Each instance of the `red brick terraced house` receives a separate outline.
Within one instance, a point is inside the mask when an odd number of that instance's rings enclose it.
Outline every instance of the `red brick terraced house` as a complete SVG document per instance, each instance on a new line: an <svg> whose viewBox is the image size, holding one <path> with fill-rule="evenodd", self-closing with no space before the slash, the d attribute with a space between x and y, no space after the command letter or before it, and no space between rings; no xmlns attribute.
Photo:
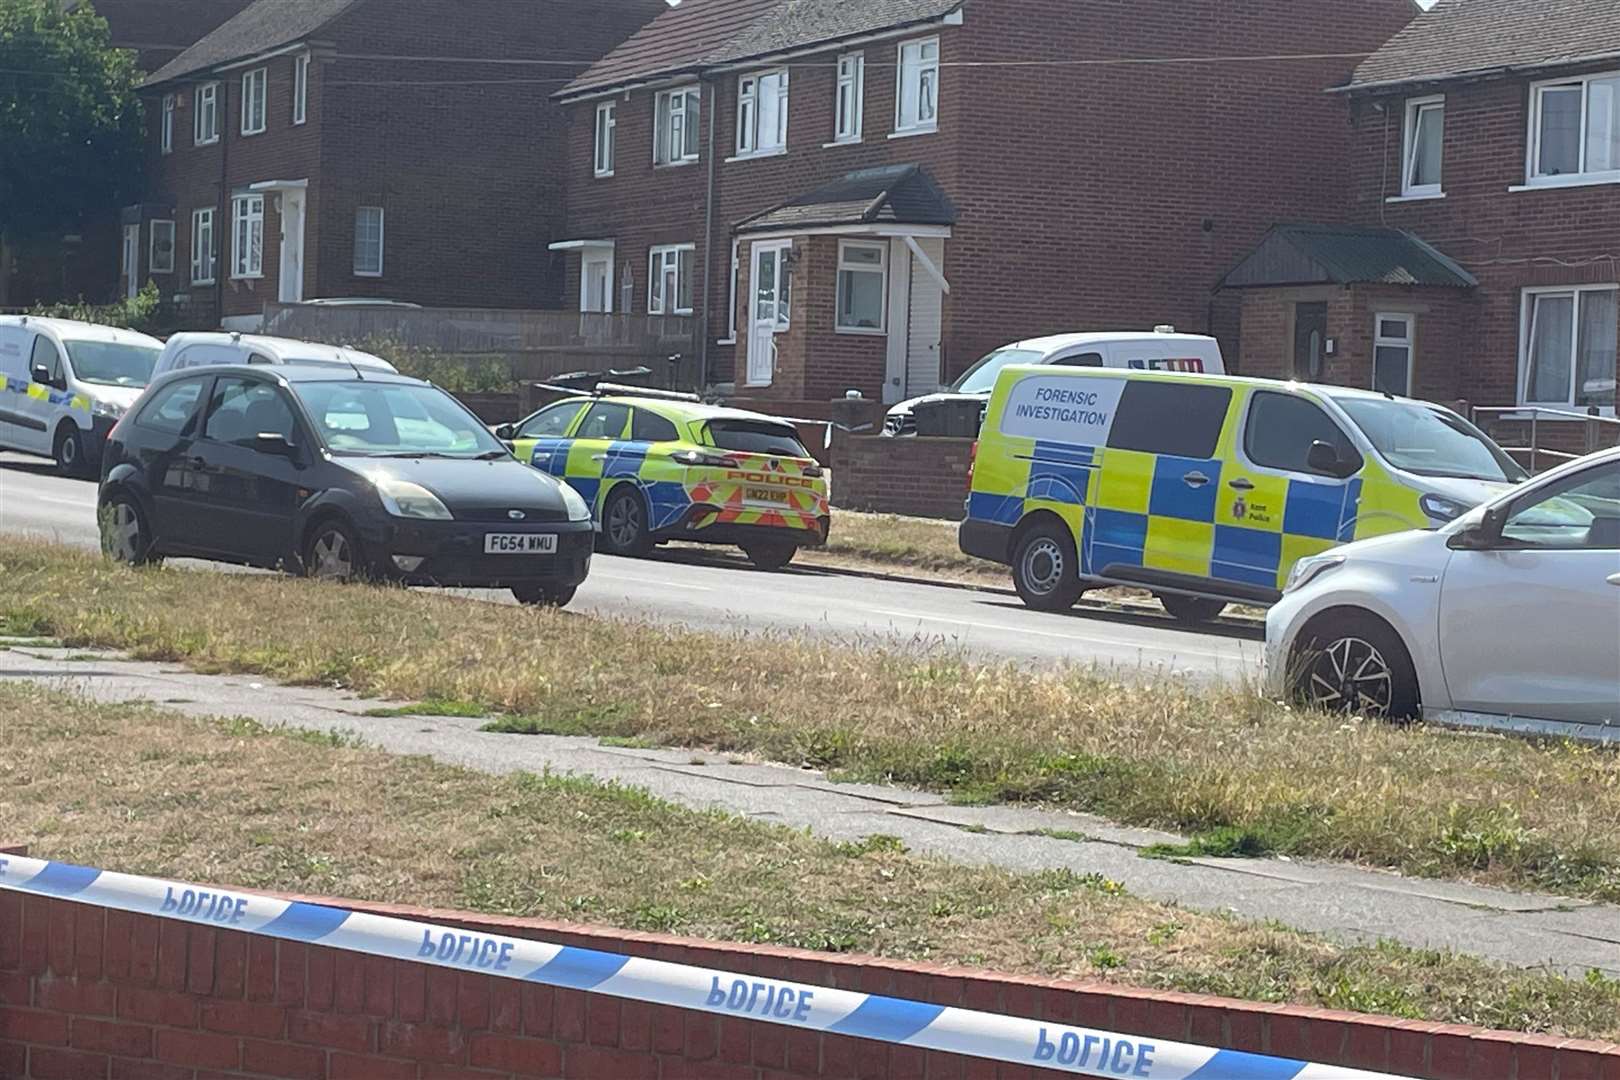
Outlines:
<svg viewBox="0 0 1620 1080"><path fill-rule="evenodd" d="M540 308L561 306L563 258L548 251L561 223L565 129L552 93L666 7L662 0L257 0L153 73L143 86L149 129L147 197L143 205L125 210L121 286L130 291L149 279L195 323L255 327L267 301L293 302L322 297L382 298L431 305Z"/></svg>
<svg viewBox="0 0 1620 1080"><path fill-rule="evenodd" d="M890 402L938 387L998 344L1047 332L1102 328L1213 330L1235 351L1238 299L1215 295L1220 277L1279 219L1311 218L1343 203L1349 181L1340 101L1325 94L1418 12L1407 0L870 0L687 0L662 14L561 91L569 112L567 234L553 247L569 255L567 292L584 310L692 314L702 326L708 380L758 404L810 411L851 390Z"/></svg>
<svg viewBox="0 0 1620 1080"><path fill-rule="evenodd" d="M1341 213L1278 226L1225 280L1242 295L1241 369L1248 373L1313 378L1501 409L1539 410L1543 441L1584 450L1582 433L1599 425L1568 419L1568 413L1614 416L1620 291L1620 5L1613 0L1442 0L1363 62L1335 94L1348 110L1352 185Z"/></svg>

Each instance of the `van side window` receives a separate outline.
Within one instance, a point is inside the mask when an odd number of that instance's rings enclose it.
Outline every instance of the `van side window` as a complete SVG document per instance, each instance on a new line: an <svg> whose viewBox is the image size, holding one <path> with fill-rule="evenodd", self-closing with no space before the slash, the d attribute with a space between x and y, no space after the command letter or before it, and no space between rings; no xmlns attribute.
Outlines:
<svg viewBox="0 0 1620 1080"><path fill-rule="evenodd" d="M678 442L679 436L675 425L666 418L638 407L632 413L631 440L637 442Z"/></svg>
<svg viewBox="0 0 1620 1080"><path fill-rule="evenodd" d="M1206 460L1214 455L1231 401L1231 387L1137 379L1130 379L1123 390L1108 440L1109 448Z"/></svg>
<svg viewBox="0 0 1620 1080"><path fill-rule="evenodd" d="M1311 444L1316 441L1326 442L1335 447L1342 461L1360 463L1361 456L1345 433L1321 407L1305 398L1291 394L1263 391L1254 394L1245 426L1244 449L1250 462L1261 467L1322 475L1308 466L1307 459Z"/></svg>
<svg viewBox="0 0 1620 1080"><path fill-rule="evenodd" d="M1076 367L1100 367L1104 366L1102 354L1098 352L1087 352L1065 356L1053 361L1053 366Z"/></svg>
<svg viewBox="0 0 1620 1080"><path fill-rule="evenodd" d="M47 374L46 383L59 389L65 389L65 382L60 351L53 342L42 334L35 336L29 375L33 377L36 368L44 368Z"/></svg>
<svg viewBox="0 0 1620 1080"><path fill-rule="evenodd" d="M159 391L144 406L135 420L139 425L172 434L194 434L198 402L204 379L198 378L178 381Z"/></svg>

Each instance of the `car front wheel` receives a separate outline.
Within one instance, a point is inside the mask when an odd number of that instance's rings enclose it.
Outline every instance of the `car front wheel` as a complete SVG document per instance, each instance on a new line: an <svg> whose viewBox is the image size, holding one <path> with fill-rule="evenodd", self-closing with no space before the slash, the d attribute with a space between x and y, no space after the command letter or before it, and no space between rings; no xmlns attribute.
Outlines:
<svg viewBox="0 0 1620 1080"><path fill-rule="evenodd" d="M359 541L350 527L338 519L331 519L320 524L313 530L303 553L303 569L306 577L341 582L361 580L367 576L366 565Z"/></svg>
<svg viewBox="0 0 1620 1080"><path fill-rule="evenodd" d="M1403 642L1385 622L1367 614L1348 614L1312 626L1295 652L1293 682L1295 696L1301 703L1324 711L1395 720L1415 719L1419 713L1419 692L1415 669Z"/></svg>
<svg viewBox="0 0 1620 1080"><path fill-rule="evenodd" d="M152 553L153 538L144 514L132 496L121 493L112 496L102 507L100 513L100 529L102 550L106 556L131 566L161 563L161 558Z"/></svg>

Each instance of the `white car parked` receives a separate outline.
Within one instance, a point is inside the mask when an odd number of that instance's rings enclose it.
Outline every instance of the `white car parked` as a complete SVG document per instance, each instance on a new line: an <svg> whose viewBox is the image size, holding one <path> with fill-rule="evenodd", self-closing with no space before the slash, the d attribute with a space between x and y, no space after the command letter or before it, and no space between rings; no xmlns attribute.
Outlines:
<svg viewBox="0 0 1620 1080"><path fill-rule="evenodd" d="M375 355L351 348L278 337L228 332L186 332L173 334L164 346L153 373L153 378L176 369L229 364L277 364L300 363L331 364L391 372L395 371L393 365Z"/></svg>
<svg viewBox="0 0 1620 1080"><path fill-rule="evenodd" d="M1406 532L1362 541L1301 561L1267 619L1266 666L1269 691L1326 709L1395 718L1418 717L1447 724L1620 742L1620 448L1572 461L1480 506L1437 531Z"/></svg>

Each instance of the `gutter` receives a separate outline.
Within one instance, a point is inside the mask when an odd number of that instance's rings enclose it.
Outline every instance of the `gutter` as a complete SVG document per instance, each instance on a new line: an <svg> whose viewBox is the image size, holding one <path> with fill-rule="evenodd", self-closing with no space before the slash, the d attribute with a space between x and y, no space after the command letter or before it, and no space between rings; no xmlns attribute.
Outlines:
<svg viewBox="0 0 1620 1080"><path fill-rule="evenodd" d="M1534 74L1560 68L1612 61L1620 58L1620 49L1577 57L1559 58L1520 64L1509 64L1496 67L1348 84L1342 86L1327 88L1324 92L1331 94L1351 94L1382 91L1403 87L1456 82L1474 81Z"/></svg>
<svg viewBox="0 0 1620 1080"><path fill-rule="evenodd" d="M706 181L705 204L703 294L702 314L699 320L699 376L696 391L703 394L708 385L709 367L711 312L713 297L714 230L717 157L716 150L716 137L720 84L713 80L700 81L700 87L707 86L712 92L713 100L704 106L708 116L708 143L706 157Z"/></svg>

